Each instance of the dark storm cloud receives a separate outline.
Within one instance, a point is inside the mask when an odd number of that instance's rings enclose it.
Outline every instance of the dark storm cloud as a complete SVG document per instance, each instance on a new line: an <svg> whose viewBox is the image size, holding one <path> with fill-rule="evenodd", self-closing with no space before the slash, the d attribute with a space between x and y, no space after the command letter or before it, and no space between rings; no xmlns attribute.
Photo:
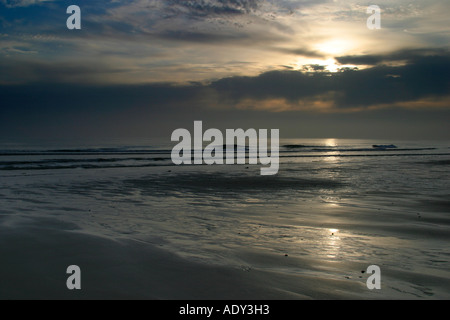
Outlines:
<svg viewBox="0 0 450 320"><path fill-rule="evenodd" d="M381 64L364 70L345 70L337 73L321 72L307 72L286 70L266 72L256 77L232 77L219 80L210 85L232 103L236 103L244 99L253 99L260 100L281 98L294 103L299 101L329 94L333 97L334 105L338 108L367 107L382 104L405 102L430 97L442 97L450 94L450 53L439 50L430 55L430 50L423 51L414 50L410 52L406 51L377 59L370 58L369 61L383 61L410 60L406 65L394 66L389 66ZM311 66L314 71L323 71L322 66Z"/></svg>
<svg viewBox="0 0 450 320"><path fill-rule="evenodd" d="M93 138L136 137L163 137L169 141L172 131L178 128L191 128L194 120L203 120L205 126L222 129L229 128L280 128L282 137L321 137L400 138L449 137L448 120L450 110L442 109L431 112L427 110L386 109L352 113L306 113L294 111L272 113L268 111L238 110L231 107L219 109L209 108L207 101L201 102L209 88L196 84L185 86L173 86L168 84L133 86L98 86L29 84L18 86L0 86L0 96L2 100L0 107L0 138L14 141L18 139L49 138L84 138L88 141Z"/></svg>
<svg viewBox="0 0 450 320"><path fill-rule="evenodd" d="M0 132L2 137L21 135L27 136L78 133L88 136L105 134L134 135L144 136L151 133L169 136L172 129L193 124L193 120L206 120L212 128L223 124L229 127L262 127L284 128L286 133L298 134L303 129L316 135L320 133L316 126L310 126L311 120L331 136L339 136L333 130L342 135L351 136L351 129L368 135L381 125L386 127L385 132L393 135L424 134L429 131L436 136L448 136L447 123L449 108L446 104L450 90L450 55L437 50L434 54L416 55L405 65L395 66L379 65L363 70L350 70L334 73L327 72L318 66L311 66L311 72L287 70L266 72L254 77L231 77L218 80L208 84L192 83L183 85L167 83L138 85L83 85L77 80L72 85L58 80L65 79L64 70L56 65L34 65L35 71L46 75L34 83L11 85L0 85ZM324 111L311 109L306 114L294 106L303 102L310 103L322 99L332 100L332 108ZM86 78L105 71L100 65L78 70L75 66L66 67L66 71L76 78ZM441 102L440 109L430 109L426 103L413 110L395 107L404 102L406 108L409 103L424 99ZM243 109L238 106L248 100L262 103L269 101L267 109ZM271 108L270 101L276 99L286 100L292 108L282 111ZM378 105L386 105L384 109L370 109Z"/></svg>
<svg viewBox="0 0 450 320"><path fill-rule="evenodd" d="M405 102L428 97L441 97L448 96L450 92L450 54L442 56L427 56L414 58L411 63L403 66L386 66L382 65L360 71L344 72L340 78L340 89L346 94L337 102L341 105L367 105L380 103L384 104L388 103Z"/></svg>
<svg viewBox="0 0 450 320"><path fill-rule="evenodd" d="M382 104L394 104L428 98L443 99L450 94L450 54L438 50L435 54L417 55L417 52L408 54L413 58L406 65L390 66L381 64L370 68L359 70L346 70L334 73L328 72L322 65L310 65L302 70L278 70L266 72L256 76L237 76L220 79L207 84L199 83L181 84L109 85L81 85L81 83L100 75L124 72L119 68L115 69L99 64L81 66L50 63L18 62L5 60L0 63L0 66L10 78L0 77L4 84L0 89L2 100L2 109L15 107L13 101L25 105L33 101L22 100L32 96L34 102L47 101L61 90L68 95L68 101L88 99L84 105L93 105L92 97L102 98L93 104L98 105L107 105L116 104L120 101L133 101L133 105L149 106L170 104L182 112L187 102L212 108L219 104L233 108L242 101L248 99L259 101L275 99L283 99L293 104L303 101L310 101L325 96L333 101L334 107L341 109L359 107L369 107ZM17 71L17 83L25 73L27 78L34 79L34 83L13 86L5 84L10 79L11 85L15 83L12 71ZM18 92L27 93L17 101ZM10 98L11 92L16 92L14 100ZM62 88L72 88L70 92ZM398 57L396 52L392 57Z"/></svg>
<svg viewBox="0 0 450 320"><path fill-rule="evenodd" d="M423 48L419 49L410 49L400 50L389 54L369 55L352 55L346 56L336 57L336 60L341 64L364 65L377 65L383 63L393 62L398 61L402 61L413 62L425 56L442 56L449 55L449 49L439 48L430 49Z"/></svg>

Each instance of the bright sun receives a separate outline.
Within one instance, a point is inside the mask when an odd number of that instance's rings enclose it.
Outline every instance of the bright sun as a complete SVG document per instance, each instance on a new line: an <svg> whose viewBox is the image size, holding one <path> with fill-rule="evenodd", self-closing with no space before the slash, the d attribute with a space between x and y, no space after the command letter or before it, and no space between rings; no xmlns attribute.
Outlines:
<svg viewBox="0 0 450 320"><path fill-rule="evenodd" d="M337 63L336 65L336 60L334 59L328 59L324 61L323 60L323 65L325 66L328 71L333 72L337 72L340 67Z"/></svg>

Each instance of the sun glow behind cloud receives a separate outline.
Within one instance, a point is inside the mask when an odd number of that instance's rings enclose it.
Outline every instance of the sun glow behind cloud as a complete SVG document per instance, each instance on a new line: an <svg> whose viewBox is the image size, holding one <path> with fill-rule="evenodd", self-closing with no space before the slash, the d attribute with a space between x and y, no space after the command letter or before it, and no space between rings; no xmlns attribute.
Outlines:
<svg viewBox="0 0 450 320"><path fill-rule="evenodd" d="M348 39L336 38L332 38L334 39L327 40L323 42L317 43L313 48L321 52L326 56L332 56L332 57L344 55L350 52L354 51L354 49L355 45L354 45L353 41L352 41Z"/></svg>

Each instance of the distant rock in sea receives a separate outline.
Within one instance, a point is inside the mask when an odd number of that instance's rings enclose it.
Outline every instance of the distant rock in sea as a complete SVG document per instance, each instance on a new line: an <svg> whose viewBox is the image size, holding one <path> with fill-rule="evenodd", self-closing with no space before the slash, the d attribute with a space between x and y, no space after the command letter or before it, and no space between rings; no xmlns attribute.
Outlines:
<svg viewBox="0 0 450 320"><path fill-rule="evenodd" d="M373 145L373 148L382 149L393 149L398 147L392 144L389 145Z"/></svg>

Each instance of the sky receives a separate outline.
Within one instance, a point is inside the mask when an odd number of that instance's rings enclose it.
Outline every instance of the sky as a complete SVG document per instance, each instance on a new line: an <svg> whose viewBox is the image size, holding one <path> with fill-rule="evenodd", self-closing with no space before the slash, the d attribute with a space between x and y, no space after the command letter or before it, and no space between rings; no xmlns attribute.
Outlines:
<svg viewBox="0 0 450 320"><path fill-rule="evenodd" d="M280 129L281 138L361 138L388 139L449 139L450 99L450 26L449 22L450 2L433 0L400 1L384 0L359 1L351 0L124 0L95 1L0 0L0 141L55 138L87 140L94 139L169 137L176 128L192 129L194 120L202 120L204 128L255 128ZM69 5L78 5L81 10L81 30L69 30L65 24L69 16L65 11ZM368 29L368 5L380 6L381 29Z"/></svg>

